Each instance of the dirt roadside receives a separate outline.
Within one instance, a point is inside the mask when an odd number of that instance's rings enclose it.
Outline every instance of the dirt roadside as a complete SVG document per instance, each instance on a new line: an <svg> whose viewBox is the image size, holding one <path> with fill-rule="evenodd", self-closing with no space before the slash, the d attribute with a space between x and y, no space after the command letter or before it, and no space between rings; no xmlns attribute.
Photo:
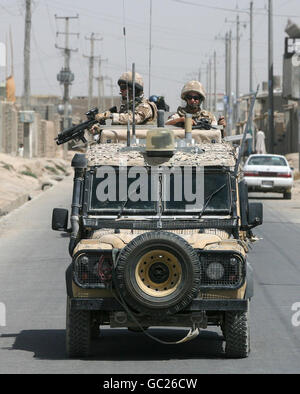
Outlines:
<svg viewBox="0 0 300 394"><path fill-rule="evenodd" d="M73 173L71 166L71 162L74 152L69 152L66 161L62 157L50 158L39 158L27 159L0 153L0 217L5 215L27 202L48 188L56 184Z"/></svg>

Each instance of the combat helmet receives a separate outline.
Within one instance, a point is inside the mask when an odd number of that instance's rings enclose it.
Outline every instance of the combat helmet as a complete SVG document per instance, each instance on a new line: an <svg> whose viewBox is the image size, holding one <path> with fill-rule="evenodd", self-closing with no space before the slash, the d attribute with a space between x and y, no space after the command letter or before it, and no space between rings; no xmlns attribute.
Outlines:
<svg viewBox="0 0 300 394"><path fill-rule="evenodd" d="M186 83L183 87L181 93L181 97L184 101L187 93L194 92L198 93L202 98L204 101L206 97L206 92L203 86L200 82L194 80Z"/></svg>
<svg viewBox="0 0 300 394"><path fill-rule="evenodd" d="M124 72L120 77L118 81L118 85L120 86L122 84L128 84L129 87L132 87L133 83L132 72L130 71L126 71L128 72ZM135 88L138 93L138 94L142 94L144 86L144 84L143 79L141 75L137 73L135 73Z"/></svg>
<svg viewBox="0 0 300 394"><path fill-rule="evenodd" d="M152 102L157 103L158 101L158 96L154 95L152 95L149 97L149 101Z"/></svg>

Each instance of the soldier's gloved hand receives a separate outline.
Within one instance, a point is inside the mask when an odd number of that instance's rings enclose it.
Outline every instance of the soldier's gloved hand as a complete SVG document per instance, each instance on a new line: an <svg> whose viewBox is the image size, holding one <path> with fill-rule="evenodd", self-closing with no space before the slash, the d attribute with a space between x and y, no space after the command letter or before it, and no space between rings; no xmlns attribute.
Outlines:
<svg viewBox="0 0 300 394"><path fill-rule="evenodd" d="M224 116L220 116L222 117L219 117L218 121L218 125L220 125L226 127L226 121Z"/></svg>
<svg viewBox="0 0 300 394"><path fill-rule="evenodd" d="M101 130L100 126L98 124L94 124L89 130L89 132L93 135L99 134Z"/></svg>
<svg viewBox="0 0 300 394"><path fill-rule="evenodd" d="M109 111L105 111L104 113L100 113L95 116L95 118L98 122L99 121L111 118L111 112Z"/></svg>

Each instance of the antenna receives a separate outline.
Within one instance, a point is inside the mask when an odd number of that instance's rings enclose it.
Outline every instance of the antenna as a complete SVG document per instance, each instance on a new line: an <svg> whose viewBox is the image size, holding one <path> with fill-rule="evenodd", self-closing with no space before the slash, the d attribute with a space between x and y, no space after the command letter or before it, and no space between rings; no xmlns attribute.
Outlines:
<svg viewBox="0 0 300 394"><path fill-rule="evenodd" d="M243 135L241 144L237 161L235 165L234 174L235 178L237 176L238 170L244 149L245 145L246 137L249 130L250 125L251 125L253 110L254 110L254 106L259 89L259 84L255 93L253 93L253 98L252 96L251 104L250 108L247 122Z"/></svg>
<svg viewBox="0 0 300 394"><path fill-rule="evenodd" d="M125 9L125 0L123 0L123 27L124 45L125 64L125 70L127 70L127 47L126 36L126 32ZM130 122L128 117L127 126L127 145L129 148L130 144ZM129 100L128 85L128 81L127 84L127 91L126 95L127 105L127 111L129 111Z"/></svg>
<svg viewBox="0 0 300 394"><path fill-rule="evenodd" d="M132 109L132 134L134 142L135 142L135 122L135 63L133 63L132 66L132 84L133 92Z"/></svg>
<svg viewBox="0 0 300 394"><path fill-rule="evenodd" d="M152 0L150 0L150 18L149 35L149 98L151 94L151 58L152 52L151 54L152 48Z"/></svg>

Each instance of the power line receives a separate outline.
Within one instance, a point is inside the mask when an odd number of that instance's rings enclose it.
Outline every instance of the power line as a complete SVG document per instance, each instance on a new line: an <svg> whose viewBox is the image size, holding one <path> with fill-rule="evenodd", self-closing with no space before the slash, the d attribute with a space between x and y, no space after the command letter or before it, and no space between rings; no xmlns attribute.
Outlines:
<svg viewBox="0 0 300 394"><path fill-rule="evenodd" d="M223 11L230 12L237 12L237 9L227 8L215 6L211 6L206 4L202 4L196 3L190 1L182 0L173 0L171 1L175 2L188 5L196 6L198 7L210 9ZM244 12L246 13L248 11L243 11L239 10L240 12Z"/></svg>
<svg viewBox="0 0 300 394"><path fill-rule="evenodd" d="M53 86L50 82L47 75L46 71L42 62L41 55L40 57L38 53L38 59L40 66L41 69L45 79L47 83L49 88L52 88ZM39 49L37 41L34 30L32 27L32 33L35 46L37 51L40 53L40 47Z"/></svg>
<svg viewBox="0 0 300 394"><path fill-rule="evenodd" d="M228 12L236 12L248 14L249 12L248 10L242 9L237 9L221 7L204 4L195 3L191 1L183 0L171 0L171 1L187 5L210 9L223 11ZM293 15L277 14L273 14L273 17L282 17L287 18L285 17L292 18L300 18L300 15ZM253 14L260 15L268 15L267 9L265 13L257 11Z"/></svg>
<svg viewBox="0 0 300 394"><path fill-rule="evenodd" d="M0 5L1 10L2 9L10 15L13 16L19 16L19 14L15 14L9 10L8 9L8 8L2 5Z"/></svg>

